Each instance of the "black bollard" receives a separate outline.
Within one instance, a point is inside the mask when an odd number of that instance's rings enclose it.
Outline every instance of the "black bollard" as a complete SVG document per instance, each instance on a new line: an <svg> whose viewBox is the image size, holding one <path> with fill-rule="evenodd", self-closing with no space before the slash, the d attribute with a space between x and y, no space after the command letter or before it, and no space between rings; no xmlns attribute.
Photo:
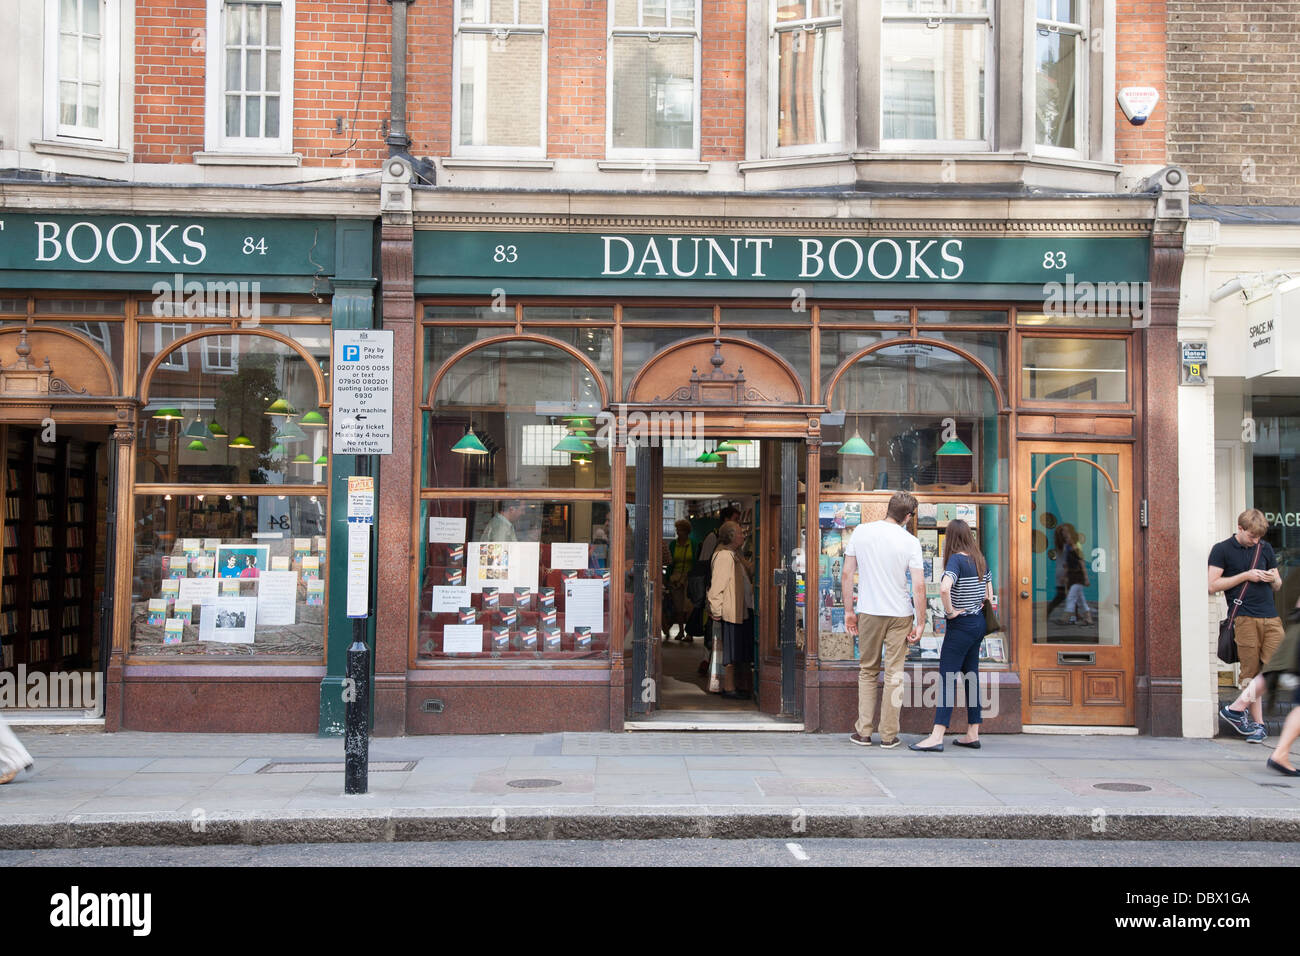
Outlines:
<svg viewBox="0 0 1300 956"><path fill-rule="evenodd" d="M369 738L368 727L369 705L369 650L365 641L366 631L366 619L354 619L354 640L347 652L346 677L345 689L348 690L345 711L345 794L364 794L368 792L368 750Z"/></svg>

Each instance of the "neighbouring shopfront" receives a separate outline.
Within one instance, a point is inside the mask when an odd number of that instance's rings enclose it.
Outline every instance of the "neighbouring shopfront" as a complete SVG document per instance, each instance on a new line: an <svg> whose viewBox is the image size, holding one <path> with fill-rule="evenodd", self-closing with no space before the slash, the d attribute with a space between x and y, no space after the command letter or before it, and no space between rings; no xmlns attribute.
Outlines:
<svg viewBox="0 0 1300 956"><path fill-rule="evenodd" d="M12 675L85 673L101 681L107 729L326 732L341 721L343 654L352 634L341 603L345 572L330 556L343 552L347 534L338 487L356 467L352 456L330 456L330 330L372 327L374 219L232 217L49 213L5 214L0 264L0 439L5 460L4 614L0 634L4 670Z"/></svg>
<svg viewBox="0 0 1300 956"><path fill-rule="evenodd" d="M1131 216L1074 221L1056 205L1053 224L936 220L918 205L906 222L624 217L471 214L441 196L446 210L417 206L413 233L415 361L410 609L389 618L406 633L405 677L392 668L378 723L410 733L588 730L689 724L707 709L739 721L786 721L810 731L848 731L856 711L859 650L846 630L840 579L844 548L856 525L880 518L893 491L909 490L921 504L909 528L922 540L929 607L925 637L909 651L903 729L929 728L944 625L937 594L946 525L966 520L988 558L1004 628L980 649L988 730L1060 725L1130 728L1166 734L1177 721L1177 637L1149 626L1175 588L1167 570L1148 573L1150 551L1172 533L1177 490L1153 477L1149 454L1174 447L1169 409L1153 392L1176 380L1171 299L1159 291L1178 270L1173 241L1153 238L1152 204L1135 200ZM671 548L697 554L725 506L737 508L753 582L754 699L721 705L705 693L700 640L687 642ZM380 608L380 645L395 638ZM528 222L529 230L502 230L501 221Z"/></svg>

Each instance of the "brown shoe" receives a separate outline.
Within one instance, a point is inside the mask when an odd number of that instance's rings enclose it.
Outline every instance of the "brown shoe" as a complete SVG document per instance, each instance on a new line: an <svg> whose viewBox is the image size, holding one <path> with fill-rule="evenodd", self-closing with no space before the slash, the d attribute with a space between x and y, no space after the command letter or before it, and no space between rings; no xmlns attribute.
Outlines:
<svg viewBox="0 0 1300 956"><path fill-rule="evenodd" d="M901 740L898 738L894 738L887 741L882 739L880 745L882 749L892 749L897 747L901 744Z"/></svg>
<svg viewBox="0 0 1300 956"><path fill-rule="evenodd" d="M855 732L851 735L850 739L852 743L862 746L871 746L872 742L870 736L864 738Z"/></svg>

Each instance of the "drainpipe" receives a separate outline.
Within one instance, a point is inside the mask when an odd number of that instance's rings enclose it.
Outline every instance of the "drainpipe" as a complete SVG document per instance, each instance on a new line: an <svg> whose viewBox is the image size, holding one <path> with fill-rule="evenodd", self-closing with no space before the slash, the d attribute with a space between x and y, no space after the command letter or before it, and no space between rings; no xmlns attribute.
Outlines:
<svg viewBox="0 0 1300 956"><path fill-rule="evenodd" d="M414 0L388 0L392 11L391 67L391 113L389 133L386 139L391 156L401 156L409 160L411 142L407 132L407 17L409 4Z"/></svg>

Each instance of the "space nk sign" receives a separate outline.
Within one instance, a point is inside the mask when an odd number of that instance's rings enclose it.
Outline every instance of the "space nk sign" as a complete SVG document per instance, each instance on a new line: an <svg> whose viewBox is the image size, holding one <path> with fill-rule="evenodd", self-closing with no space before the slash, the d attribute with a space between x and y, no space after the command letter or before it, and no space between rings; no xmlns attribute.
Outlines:
<svg viewBox="0 0 1300 956"><path fill-rule="evenodd" d="M333 336L332 393L332 453L346 455L391 454L393 441L393 332L374 330L335 330Z"/></svg>

